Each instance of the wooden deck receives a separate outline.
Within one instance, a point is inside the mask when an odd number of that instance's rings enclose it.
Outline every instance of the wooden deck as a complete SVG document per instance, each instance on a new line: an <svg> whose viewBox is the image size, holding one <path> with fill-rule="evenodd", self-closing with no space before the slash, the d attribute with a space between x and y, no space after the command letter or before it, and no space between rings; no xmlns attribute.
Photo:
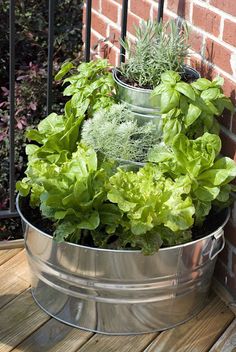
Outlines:
<svg viewBox="0 0 236 352"><path fill-rule="evenodd" d="M108 336L95 334L70 327L55 320L42 311L34 302L31 296L28 268L25 256L25 251L20 249L0 250L0 352L6 352L10 351L19 352L72 352L76 351L83 352L195 352L236 352L236 319L233 313L219 297L212 293L204 310L192 320L182 325L164 332L133 336Z"/></svg>

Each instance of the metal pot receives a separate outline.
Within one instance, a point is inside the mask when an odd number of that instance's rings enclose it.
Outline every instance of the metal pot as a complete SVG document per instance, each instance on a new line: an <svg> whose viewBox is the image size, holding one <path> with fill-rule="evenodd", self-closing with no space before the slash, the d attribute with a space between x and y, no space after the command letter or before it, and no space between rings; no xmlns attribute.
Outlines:
<svg viewBox="0 0 236 352"><path fill-rule="evenodd" d="M72 326L96 332L110 334L137 334L163 330L185 322L201 310L205 304L211 281L217 256L224 246L224 234L223 229L229 217L227 210L221 224L209 235L201 239L185 244L161 249L155 254L151 256L145 256L138 250L111 250L92 248L69 243L56 243L52 237L36 228L25 219L22 199L17 199L17 207L25 229L25 243L28 260L32 275L32 293L35 300L42 309L55 318Z"/></svg>
<svg viewBox="0 0 236 352"><path fill-rule="evenodd" d="M160 129L161 127L160 102L160 97L158 96L152 97L153 90L149 89L145 89L137 87L134 87L123 82L119 77L119 70L115 68L113 71L113 78L117 84L117 92L118 98L121 102L126 103L131 110L134 114L140 123L145 123L151 120L157 124ZM186 65L185 68L185 72L191 75L197 79L200 78L200 74L194 69Z"/></svg>

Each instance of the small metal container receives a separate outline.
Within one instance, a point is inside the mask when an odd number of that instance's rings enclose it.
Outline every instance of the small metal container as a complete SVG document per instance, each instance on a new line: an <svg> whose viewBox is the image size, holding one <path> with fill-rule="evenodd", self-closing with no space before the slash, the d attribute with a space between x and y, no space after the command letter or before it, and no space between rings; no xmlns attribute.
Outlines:
<svg viewBox="0 0 236 352"><path fill-rule="evenodd" d="M137 334L163 330L182 323L191 318L205 306L217 255L224 248L224 234L223 229L229 217L227 210L224 219L214 232L204 238L182 245L161 249L155 254L151 256L144 256L140 251L128 250L109 250L92 248L69 243L57 243L48 235L39 230L29 223L25 217L21 199L17 199L17 208L21 217L25 231L25 245L32 276L32 293L35 300L42 309L55 318L72 326L95 332L110 334Z"/></svg>
<svg viewBox="0 0 236 352"><path fill-rule="evenodd" d="M153 90L149 89L145 89L137 87L134 87L123 82L119 77L119 71L115 68L113 71L113 78L117 85L117 91L118 99L122 102L127 104L127 105L134 114L140 124L146 123L151 120L155 122L160 130L161 128L160 102L160 97L158 96L152 97ZM200 74L194 69L186 65L185 68L185 72L192 75L196 79L200 78Z"/></svg>

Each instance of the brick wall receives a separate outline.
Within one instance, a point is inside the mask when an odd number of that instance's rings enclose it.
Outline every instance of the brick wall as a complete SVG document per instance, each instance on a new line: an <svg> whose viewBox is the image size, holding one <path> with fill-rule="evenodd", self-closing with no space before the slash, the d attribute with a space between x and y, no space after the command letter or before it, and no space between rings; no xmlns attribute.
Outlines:
<svg viewBox="0 0 236 352"><path fill-rule="evenodd" d="M236 0L165 0L164 21L170 18L182 17L186 20L191 30L190 39L192 53L189 63L200 71L203 76L211 78L219 73L225 80L224 86L225 94L232 97L231 98L236 106ZM118 65L119 61L119 50L118 39L120 35L121 17L122 0L93 0L92 21L91 53L96 54L101 56L108 55L110 62L114 65ZM236 295L236 201L230 222L226 229L226 247L218 261L217 266L216 274L218 278L232 293ZM158 0L129 0L128 35L131 39L134 34L133 24L138 25L141 19L156 19L158 11ZM236 159L236 114L231 114L227 113L221 118L223 147L222 150L224 154Z"/></svg>

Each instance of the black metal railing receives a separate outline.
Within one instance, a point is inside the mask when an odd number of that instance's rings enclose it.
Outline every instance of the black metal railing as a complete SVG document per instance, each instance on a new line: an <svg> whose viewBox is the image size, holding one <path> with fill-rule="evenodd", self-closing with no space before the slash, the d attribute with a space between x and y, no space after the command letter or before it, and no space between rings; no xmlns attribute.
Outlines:
<svg viewBox="0 0 236 352"><path fill-rule="evenodd" d="M10 92L9 97L10 108L9 115L10 113L9 130L9 209L0 211L0 218L7 218L14 217L18 215L15 208L15 185L16 181L15 172L15 0L10 0L9 17L9 54L10 58L9 65L9 88ZM53 54L54 50L53 46L54 38L54 21L56 0L48 0L48 60L47 67L47 113L51 113L52 101L52 92L53 70ZM86 15L85 24L86 28L85 35L85 51L84 56L86 62L90 60L91 25L92 0L86 0ZM122 0L121 39L125 38L127 29L128 7L128 0ZM163 17L164 0L159 0L159 9L157 21L160 22ZM125 50L121 45L120 50L120 62L123 62L125 58Z"/></svg>

